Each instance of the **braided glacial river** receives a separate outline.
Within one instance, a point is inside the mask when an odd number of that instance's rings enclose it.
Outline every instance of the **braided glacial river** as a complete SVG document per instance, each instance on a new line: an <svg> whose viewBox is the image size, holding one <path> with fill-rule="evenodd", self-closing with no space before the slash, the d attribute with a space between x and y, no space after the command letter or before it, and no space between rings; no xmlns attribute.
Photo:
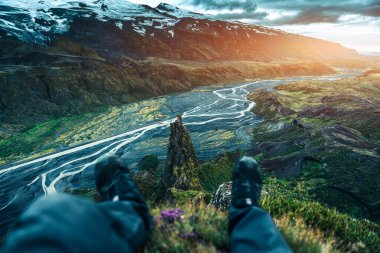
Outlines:
<svg viewBox="0 0 380 253"><path fill-rule="evenodd" d="M151 154L157 155L161 159L165 159L167 150L170 123L174 121L178 114L182 114L184 124L190 133L200 160L206 159L227 151L244 150L251 146L254 135L251 130L254 125L264 120L250 112L255 105L252 101L247 100L247 95L256 89L270 89L280 84L303 80L333 80L356 76L360 72L348 72L344 74L316 77L298 77L250 82L219 87L200 87L191 91L152 99L163 101L160 105L159 111L164 116L159 119L137 122L134 118L135 113L144 109L144 103L135 103L135 110L123 115L125 124L120 127L124 132L111 137L80 145L27 161L23 161L0 167L0 235L4 233L22 211L27 207L37 198L46 194L53 194L57 192L62 192L67 188L73 189L94 187L92 172L92 166L98 157L107 153L116 153L126 160L127 164L135 164L145 156ZM127 122L134 122L130 126Z"/></svg>

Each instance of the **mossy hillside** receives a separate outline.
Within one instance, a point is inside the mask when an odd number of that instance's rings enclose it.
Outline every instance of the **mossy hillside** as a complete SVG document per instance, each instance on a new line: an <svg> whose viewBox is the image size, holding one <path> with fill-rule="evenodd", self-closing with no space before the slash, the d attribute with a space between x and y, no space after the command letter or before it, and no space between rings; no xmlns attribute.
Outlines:
<svg viewBox="0 0 380 253"><path fill-rule="evenodd" d="M380 126L378 119L378 106L380 103L380 78L375 73L368 72L360 77L327 82L325 81L305 81L280 85L275 88L275 92L261 90L254 93L250 94L249 98L256 101L258 105L252 110L257 114L280 120L285 118L289 119L295 117L302 118L303 122L321 125L335 122L360 131L363 134L380 142L380 134L377 130Z"/></svg>
<svg viewBox="0 0 380 253"><path fill-rule="evenodd" d="M329 208L313 200L313 196L308 193L307 187L302 183L295 183L291 181L278 179L271 177L265 177L264 183L266 193L261 200L261 206L273 216L276 223L295 252L378 252L380 245L380 226L366 220L357 219ZM141 252L229 252L229 240L227 232L227 213L206 205L203 201L195 203L192 198L200 192L184 191L180 193L190 198L182 198L170 205L165 204L157 206L151 205L152 212L155 220L155 226L151 238ZM184 213L179 218L172 221L165 220L162 215L163 210L178 208ZM78 194L93 199L98 199L94 190L90 189L72 192Z"/></svg>
<svg viewBox="0 0 380 253"><path fill-rule="evenodd" d="M328 207L315 201L315 196L310 193L310 188L307 183L283 179L278 179L265 175L264 180L264 194L261 200L261 206L274 217L275 222L295 252L378 252L380 244L380 228L377 224L361 219L357 219ZM182 191L176 189L174 193L175 197L171 204L154 205L152 201L148 201L154 217L155 224L151 238L140 252L228 252L230 248L227 230L228 221L226 212L218 210L208 205L210 194L206 192L192 191ZM233 163L236 158L234 154L228 154L204 163L200 167L211 168L223 167L226 169L219 172L224 176L214 179L215 184L221 182L224 177L230 179ZM99 202L100 198L94 189L78 189L74 190L66 189L66 193L84 197ZM165 220L162 215L163 210L178 208L183 212L179 219L172 221ZM136 181L137 187L141 187L141 182ZM202 185L205 189L210 186ZM150 195L155 193L147 191ZM203 182L207 182L205 177Z"/></svg>
<svg viewBox="0 0 380 253"><path fill-rule="evenodd" d="M277 175L284 176L282 168L293 169L293 178L303 182L315 193L315 199L358 217L368 217L375 220L379 220L378 209L380 193L376 183L380 180L379 127L376 105L380 107L380 78L368 74L357 78L326 82L311 81L286 84L278 86L274 92L260 91L250 96L257 104L253 111L258 114L266 117L267 121L254 129L255 149L252 154L262 163L265 168ZM295 117L299 120L297 124L292 123Z"/></svg>
<svg viewBox="0 0 380 253"><path fill-rule="evenodd" d="M349 215L340 213L334 209L317 202L322 195L322 197L327 193L321 191L310 194L328 179L333 183L333 178L327 178L326 173L332 168L327 160L319 159L306 159L302 164L302 173L298 183L294 180L266 179L265 185L269 195L262 199L262 206L271 213L290 244L296 252L327 252L331 251L376 252L380 251L378 245L379 229L377 225L362 219L356 219ZM180 236L179 229L174 230L171 234L165 234L157 225L153 234L157 236L157 240L153 239L145 249L146 253L154 250L158 252L182 252L198 250L210 252L228 250L228 239L218 220L213 221L213 217L220 215L224 225L227 225L226 214L209 207L185 204L188 200L187 196L194 196L194 193L185 191L180 194L177 204L158 206L151 205L158 224L167 225L166 223L160 223L160 213L163 209L172 208L178 205L185 213L185 219L177 226L185 227L184 236ZM276 125L285 126L293 117L281 116L273 124L261 127L263 141L296 143L297 149L289 149L279 150L275 156L285 158L305 149L307 145L303 142L306 137L311 136L309 143L317 147L326 144L325 134L320 130L336 120L330 119L325 121L322 117L305 124L307 129L310 125L314 131L308 132L294 126L283 132L282 127L278 127L281 131L274 131ZM200 182L205 191L213 192L218 182L231 181L229 177L234 159L220 158L201 164L201 177ZM356 155L348 156L344 152L337 157L334 163L343 162L343 166L350 166L350 159ZM198 223L189 218L198 212L205 212L205 218ZM198 236L198 232L193 234L188 232L193 230L196 225L203 226L201 230L208 231L202 236ZM270 159L270 152L260 152L254 156L260 160ZM356 208L354 203L335 195L335 198L351 206L351 210L343 210L349 212ZM84 194L91 198L93 190L77 190L78 194ZM327 158L334 159L335 145L333 150ZM256 141L260 141L260 135L258 130L255 134ZM210 175L210 181L207 177L207 169L213 171ZM326 195L325 199L320 201L326 202L332 197ZM350 172L346 182L354 177ZM356 170L355 172L366 171L364 167ZM363 164L362 158L357 164ZM352 148L347 150L352 155ZM360 136L365 139L370 139L366 136ZM358 218L362 215L354 214ZM375 196L376 190L371 194ZM313 153L319 153L318 149ZM288 136L286 131L290 131ZM151 189L147 189L148 194ZM333 203L329 206L337 205Z"/></svg>
<svg viewBox="0 0 380 253"><path fill-rule="evenodd" d="M376 214L376 203L378 203L379 191L376 182L380 181L378 172L380 159L370 153L366 153L359 149L344 145L337 145L337 142L331 139L325 134L324 129L316 128L309 126L305 129L301 129L292 126L287 122L281 130L273 131L265 131L266 127L262 125L255 135L257 144L255 149L252 154L257 158L264 167L265 170L269 170L274 174L281 173L276 171L289 165L288 170L299 170L298 175L293 180L305 183L315 195L315 199L358 217L365 217L377 220L380 218ZM329 130L339 132L337 128L333 128ZM298 165L293 165L296 161Z"/></svg>
<svg viewBox="0 0 380 253"><path fill-rule="evenodd" d="M236 160L235 154L225 153L220 157L212 160L206 161L201 164L200 173L200 179L203 189L207 192L211 193L215 193L219 186L223 183L230 181L231 179L233 167Z"/></svg>

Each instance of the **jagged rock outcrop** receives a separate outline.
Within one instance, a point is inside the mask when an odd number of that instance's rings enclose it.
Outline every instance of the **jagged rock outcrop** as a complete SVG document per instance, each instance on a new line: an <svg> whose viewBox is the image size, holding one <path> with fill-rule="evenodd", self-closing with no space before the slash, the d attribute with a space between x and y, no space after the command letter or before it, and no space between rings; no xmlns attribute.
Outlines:
<svg viewBox="0 0 380 253"><path fill-rule="evenodd" d="M220 185L213 197L210 204L215 207L221 210L227 210L231 202L232 184L232 182L228 182L221 185Z"/></svg>
<svg viewBox="0 0 380 253"><path fill-rule="evenodd" d="M168 148L167 165L163 180L166 186L166 189L173 188L180 190L201 190L200 177L200 171L198 159L195 153L194 147L190 136L187 130L183 125L181 116L178 116L176 121L170 125L170 136Z"/></svg>

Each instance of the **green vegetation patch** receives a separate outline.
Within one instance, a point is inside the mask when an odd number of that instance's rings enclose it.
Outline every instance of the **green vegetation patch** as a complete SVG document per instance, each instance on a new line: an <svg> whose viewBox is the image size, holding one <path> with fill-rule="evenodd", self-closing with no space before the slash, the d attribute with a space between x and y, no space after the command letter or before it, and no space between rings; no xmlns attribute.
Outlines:
<svg viewBox="0 0 380 253"><path fill-rule="evenodd" d="M180 253L185 252L230 252L229 241L227 230L227 214L216 209L208 207L204 205L183 205L176 208L166 206L154 208L152 212L156 223L150 240L140 252L176 252Z"/></svg>
<svg viewBox="0 0 380 253"><path fill-rule="evenodd" d="M200 191L190 191L192 190L185 191L173 188L169 188L166 194L170 194L171 195L170 199L172 200L170 201L179 205L183 205L187 203L191 203L195 204L204 203L208 204L211 200L212 196L211 194Z"/></svg>
<svg viewBox="0 0 380 253"><path fill-rule="evenodd" d="M22 158L24 156L29 155L33 153L38 153L44 150L46 151L47 146L50 142L54 141L54 139L63 128L67 126L71 125L76 122L82 118L81 116L77 116L73 117L69 117L58 119L54 119L38 124L23 131L23 132L14 134L6 139L0 140L0 164L8 162L13 160Z"/></svg>
<svg viewBox="0 0 380 253"><path fill-rule="evenodd" d="M210 193L215 193L219 186L224 183L231 181L232 177L232 172L235 160L231 155L225 154L222 157L212 160L206 162L201 165L200 175L200 179L202 186L204 190Z"/></svg>
<svg viewBox="0 0 380 253"><path fill-rule="evenodd" d="M153 171L155 171L159 165L160 162L159 161L158 157L154 155L148 155L144 157L139 164L139 166L138 166L140 170Z"/></svg>
<svg viewBox="0 0 380 253"><path fill-rule="evenodd" d="M264 181L264 194L261 200L261 206L273 216L276 224L284 235L294 252L380 252L380 226L367 220L355 219L348 215L340 213L317 202L313 201L314 196L310 195L305 184L282 180L270 177L266 177ZM193 201L200 196L205 196L203 192L189 191L175 191L176 201L171 205L151 206L155 224L150 240L140 252L229 252L230 248L227 230L228 222L227 213L206 205L203 201ZM73 194L80 195L93 200L96 195L95 191L90 189L72 191Z"/></svg>

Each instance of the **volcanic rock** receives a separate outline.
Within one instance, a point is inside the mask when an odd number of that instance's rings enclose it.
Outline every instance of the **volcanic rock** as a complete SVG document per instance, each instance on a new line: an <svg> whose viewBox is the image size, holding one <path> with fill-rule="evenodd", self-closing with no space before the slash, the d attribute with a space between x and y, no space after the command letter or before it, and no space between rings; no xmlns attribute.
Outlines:
<svg viewBox="0 0 380 253"><path fill-rule="evenodd" d="M227 210L231 202L232 184L232 182L228 182L221 185L220 185L213 197L211 201L211 205L221 210Z"/></svg>

